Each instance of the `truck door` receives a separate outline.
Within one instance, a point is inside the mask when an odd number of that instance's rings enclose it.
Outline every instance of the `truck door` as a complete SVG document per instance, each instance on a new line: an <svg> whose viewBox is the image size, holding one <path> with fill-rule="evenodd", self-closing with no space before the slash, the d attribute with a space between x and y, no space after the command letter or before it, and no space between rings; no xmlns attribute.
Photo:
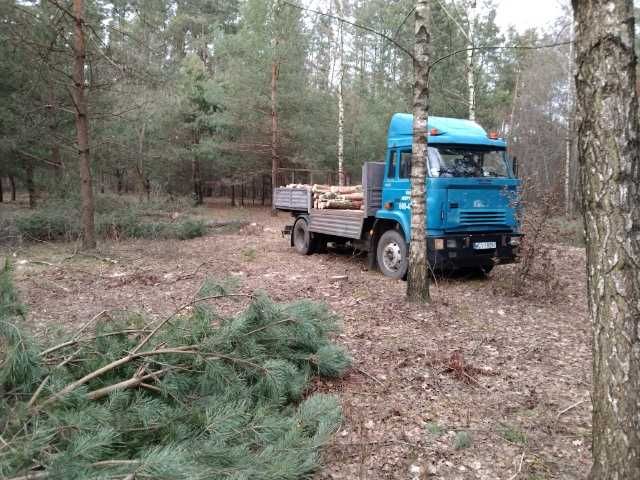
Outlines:
<svg viewBox="0 0 640 480"><path fill-rule="evenodd" d="M394 148L388 150L388 155L387 168L385 175L383 194L383 208L398 213L404 217L403 221L403 225L410 226L410 190L411 150L407 148ZM404 232L408 236L410 232Z"/></svg>
<svg viewBox="0 0 640 480"><path fill-rule="evenodd" d="M398 153L397 149L390 149L388 152L388 159L386 167L383 195L383 207L388 210L398 210L402 195L399 185L398 172Z"/></svg>

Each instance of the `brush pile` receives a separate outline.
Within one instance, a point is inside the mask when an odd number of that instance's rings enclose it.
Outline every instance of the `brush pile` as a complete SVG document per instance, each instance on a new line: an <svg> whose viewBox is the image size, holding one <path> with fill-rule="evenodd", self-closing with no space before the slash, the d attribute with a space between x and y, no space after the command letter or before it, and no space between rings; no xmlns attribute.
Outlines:
<svg viewBox="0 0 640 480"><path fill-rule="evenodd" d="M195 299L161 321L149 325L143 318L127 315L104 314L54 345L42 345L21 327L22 310L15 297L8 267L0 272L0 432L0 479L156 479L171 480L204 478L281 480L307 478L318 468L318 450L337 429L341 418L339 403L332 395L308 394L311 378L317 375L336 377L344 373L350 361L344 350L329 341L329 335L336 330L336 320L323 305L307 302L278 305L262 295L252 296L247 310L233 318L222 318L202 302L228 301L235 297L218 284L206 283Z"/></svg>
<svg viewBox="0 0 640 480"><path fill-rule="evenodd" d="M335 186L315 184L313 186L301 184L291 184L286 187L311 190L313 194L313 208L321 209L363 210L363 189L361 185L351 186Z"/></svg>

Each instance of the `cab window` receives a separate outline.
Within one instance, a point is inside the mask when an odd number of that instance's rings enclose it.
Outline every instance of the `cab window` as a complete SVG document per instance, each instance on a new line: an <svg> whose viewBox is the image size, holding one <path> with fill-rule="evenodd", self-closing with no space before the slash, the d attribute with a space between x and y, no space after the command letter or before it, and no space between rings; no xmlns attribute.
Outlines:
<svg viewBox="0 0 640 480"><path fill-rule="evenodd" d="M396 175L397 156L397 152L395 150L390 153L390 154L388 166L387 177L389 179L395 179Z"/></svg>
<svg viewBox="0 0 640 480"><path fill-rule="evenodd" d="M411 150L405 150L400 152L400 165L399 178L406 179L410 178L411 174L411 162L412 154Z"/></svg>

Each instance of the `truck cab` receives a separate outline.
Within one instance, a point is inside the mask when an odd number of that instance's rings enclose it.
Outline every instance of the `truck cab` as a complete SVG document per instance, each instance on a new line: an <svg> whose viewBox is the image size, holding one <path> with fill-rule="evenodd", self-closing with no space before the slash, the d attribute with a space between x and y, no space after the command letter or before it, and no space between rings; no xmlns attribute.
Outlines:
<svg viewBox="0 0 640 480"><path fill-rule="evenodd" d="M428 117L427 185L426 192L428 250L429 264L435 269L477 268L488 272L496 263L510 263L515 260L521 235L517 214L519 181L514 175L509 161L505 142L496 135L490 135L476 123L468 120L438 117ZM413 118L411 114L394 114L389 126L382 192L382 205L375 215L378 220L394 226L395 233L380 232L376 247L376 264L386 275L399 278L406 274L408 247L411 235L410 183Z"/></svg>

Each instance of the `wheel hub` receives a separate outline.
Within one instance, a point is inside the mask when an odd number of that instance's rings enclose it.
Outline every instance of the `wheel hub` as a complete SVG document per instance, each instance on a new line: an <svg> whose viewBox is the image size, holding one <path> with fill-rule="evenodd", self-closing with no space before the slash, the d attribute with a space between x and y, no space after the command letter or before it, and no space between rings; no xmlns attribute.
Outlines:
<svg viewBox="0 0 640 480"><path fill-rule="evenodd" d="M382 257L384 265L387 269L393 271L397 271L400 267L402 262L402 258L400 246L395 242L391 242L384 248Z"/></svg>

